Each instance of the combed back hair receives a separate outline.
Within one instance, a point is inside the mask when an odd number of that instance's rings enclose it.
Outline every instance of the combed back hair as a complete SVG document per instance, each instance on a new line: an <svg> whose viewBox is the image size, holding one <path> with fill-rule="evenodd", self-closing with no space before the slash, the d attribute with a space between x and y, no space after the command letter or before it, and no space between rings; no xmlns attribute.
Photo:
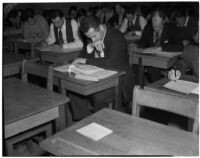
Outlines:
<svg viewBox="0 0 200 158"><path fill-rule="evenodd" d="M76 6L72 6L69 8L68 15L70 15L73 10L77 11L77 7Z"/></svg>
<svg viewBox="0 0 200 158"><path fill-rule="evenodd" d="M29 18L34 18L35 14L35 11L31 8L26 8L26 9L22 11L22 21L26 22Z"/></svg>
<svg viewBox="0 0 200 158"><path fill-rule="evenodd" d="M59 9L55 9L51 11L50 16L51 19L56 19L56 17L58 17L63 18L64 16L63 12Z"/></svg>
<svg viewBox="0 0 200 158"><path fill-rule="evenodd" d="M87 31L91 28L98 29L101 23L98 17L91 15L88 16L88 15L84 17L82 21L81 19L80 26L80 28L83 33L89 32Z"/></svg>
<svg viewBox="0 0 200 158"><path fill-rule="evenodd" d="M130 14L134 15L135 14L137 10L136 11L136 6L134 5L130 5L132 6L128 6L125 11L125 14Z"/></svg>
<svg viewBox="0 0 200 158"><path fill-rule="evenodd" d="M156 15L157 15L163 19L164 20L166 16L166 15L162 9L160 8L154 8L154 9L151 14L151 18L152 18Z"/></svg>
<svg viewBox="0 0 200 158"><path fill-rule="evenodd" d="M175 14L175 18L177 18L186 17L186 13L184 9L178 9Z"/></svg>
<svg viewBox="0 0 200 158"><path fill-rule="evenodd" d="M14 9L10 11L7 16L8 19L13 18L15 19L17 17L18 13L19 12L15 9Z"/></svg>
<svg viewBox="0 0 200 158"><path fill-rule="evenodd" d="M84 8L80 8L77 13L77 19L83 16L86 16L87 13L85 9Z"/></svg>

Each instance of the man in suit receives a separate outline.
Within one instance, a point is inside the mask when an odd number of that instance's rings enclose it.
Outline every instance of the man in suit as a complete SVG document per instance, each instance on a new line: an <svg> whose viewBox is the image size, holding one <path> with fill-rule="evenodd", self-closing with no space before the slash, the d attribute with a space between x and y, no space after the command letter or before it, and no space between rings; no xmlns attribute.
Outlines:
<svg viewBox="0 0 200 158"><path fill-rule="evenodd" d="M51 45L52 44L56 44L60 46L64 49L73 48L82 48L83 46L83 44L79 36L78 30L78 26L77 22L73 19L66 19L64 16L63 12L60 10L57 9L52 11L51 16L52 23L50 26L50 30L48 38L47 38L43 44L43 46Z"/></svg>
<svg viewBox="0 0 200 158"><path fill-rule="evenodd" d="M141 39L139 43L139 48L147 48L147 50L156 52L157 51L164 51L175 52L179 52L183 51L183 45L178 35L178 32L176 26L166 22L164 22L165 16L165 15L161 9L160 11L159 7L152 12L152 24L149 24L144 28ZM150 79L151 82L153 82L160 79L160 69L151 67L148 67L148 72Z"/></svg>
<svg viewBox="0 0 200 158"><path fill-rule="evenodd" d="M102 24L98 18L94 16L86 16L81 22L80 30L91 40L87 46L85 51L83 51L79 58L74 61L73 64L77 64L78 63L94 65L102 68L109 69L122 70L126 72L125 76L122 79L119 84L119 89L122 96L123 101L125 105L129 105L132 99L132 95L134 83L134 75L132 70L129 64L127 50L127 46L126 41L121 32L114 28L107 27L107 26ZM94 108L94 112L99 110L107 106L109 98L114 97L114 88L106 90L97 93L92 96ZM87 108L87 104L84 108L83 104L77 102L77 98L73 98L74 96L70 97L71 104L76 103L76 105L72 105L72 109L74 113L79 113L79 114ZM78 105L80 107L75 109ZM127 106L126 109L131 108ZM79 112L74 110L79 110ZM80 97L79 100L80 102Z"/></svg>
<svg viewBox="0 0 200 158"><path fill-rule="evenodd" d="M35 14L35 11L31 8L26 8L22 13L22 21L24 21L23 35L24 39L29 40L27 41L37 42L35 43L40 42L44 40L48 37L49 28L48 24L46 20L43 16Z"/></svg>

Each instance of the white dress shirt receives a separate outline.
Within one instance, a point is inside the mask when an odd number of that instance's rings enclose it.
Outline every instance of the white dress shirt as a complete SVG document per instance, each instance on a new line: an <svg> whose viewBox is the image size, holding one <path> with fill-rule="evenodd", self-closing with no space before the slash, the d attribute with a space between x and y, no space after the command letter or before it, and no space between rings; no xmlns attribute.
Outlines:
<svg viewBox="0 0 200 158"><path fill-rule="evenodd" d="M73 34L74 42L70 42L70 43L67 42L66 29L66 21L64 18L64 22L61 28L62 35L64 44L63 45L63 49L72 48L81 48L83 47L83 43L80 38L78 33L79 27L77 23L74 19L71 20L72 30ZM48 45L53 44L57 41L56 40L54 32L54 27L53 22L50 26L50 32L48 38L47 37L46 41ZM59 32L59 29L58 30Z"/></svg>
<svg viewBox="0 0 200 158"><path fill-rule="evenodd" d="M124 18L122 25L119 30L123 33L125 33L128 27L128 19L126 18ZM141 29L142 31L147 23L146 19L142 16L139 16L139 24L141 27ZM134 21L133 19L132 23L134 26L136 21L137 16L135 16Z"/></svg>

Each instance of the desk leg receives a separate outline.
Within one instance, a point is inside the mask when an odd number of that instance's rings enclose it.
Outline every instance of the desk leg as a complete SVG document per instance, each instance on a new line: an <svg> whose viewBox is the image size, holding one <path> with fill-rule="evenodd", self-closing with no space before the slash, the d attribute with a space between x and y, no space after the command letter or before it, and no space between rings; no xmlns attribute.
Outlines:
<svg viewBox="0 0 200 158"><path fill-rule="evenodd" d="M69 105L63 104L59 106L59 117L60 118L56 119L56 132L57 132L65 128L66 126L66 118L65 107Z"/></svg>
<svg viewBox="0 0 200 158"><path fill-rule="evenodd" d="M143 77L144 74L142 62L142 57L139 57L139 80L140 86L143 90L144 86L144 80L143 82L144 76Z"/></svg>
<svg viewBox="0 0 200 158"><path fill-rule="evenodd" d="M14 44L15 54L18 55L18 50L17 41L15 41Z"/></svg>
<svg viewBox="0 0 200 158"><path fill-rule="evenodd" d="M66 90L63 88L62 83L62 79L58 78L58 89L60 90L58 90L60 94L62 94L66 96Z"/></svg>
<svg viewBox="0 0 200 158"><path fill-rule="evenodd" d="M31 47L31 58L34 58L35 54L34 53L34 44L32 42Z"/></svg>
<svg viewBox="0 0 200 158"><path fill-rule="evenodd" d="M115 87L115 93L114 104L114 108L115 110L119 110L119 106L121 106L121 98L119 94L119 85L118 87L119 82L119 78L117 78L117 85Z"/></svg>

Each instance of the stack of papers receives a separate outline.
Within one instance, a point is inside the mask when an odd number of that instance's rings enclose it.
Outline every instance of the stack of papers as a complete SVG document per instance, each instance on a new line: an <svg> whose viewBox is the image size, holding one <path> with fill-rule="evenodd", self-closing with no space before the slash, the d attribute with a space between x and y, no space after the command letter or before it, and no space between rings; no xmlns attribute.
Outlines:
<svg viewBox="0 0 200 158"><path fill-rule="evenodd" d="M63 73L67 72L71 73L71 72L75 73L75 78L84 80L93 81L98 81L98 80L106 78L113 75L117 73L117 71L107 70L91 65L81 64L74 66L76 65L71 65L67 64L69 65L58 66L53 69L61 72L65 72Z"/></svg>
<svg viewBox="0 0 200 158"><path fill-rule="evenodd" d="M166 88L176 91L183 93L190 94L188 93L192 93L199 94L199 84L197 83L187 81L181 80L177 80L176 82L174 81L170 81L166 84L163 86Z"/></svg>
<svg viewBox="0 0 200 158"><path fill-rule="evenodd" d="M108 135L112 133L113 131L96 123L92 123L84 127L77 130L75 131L79 133L80 133L80 134L92 139L93 140L97 141Z"/></svg>

